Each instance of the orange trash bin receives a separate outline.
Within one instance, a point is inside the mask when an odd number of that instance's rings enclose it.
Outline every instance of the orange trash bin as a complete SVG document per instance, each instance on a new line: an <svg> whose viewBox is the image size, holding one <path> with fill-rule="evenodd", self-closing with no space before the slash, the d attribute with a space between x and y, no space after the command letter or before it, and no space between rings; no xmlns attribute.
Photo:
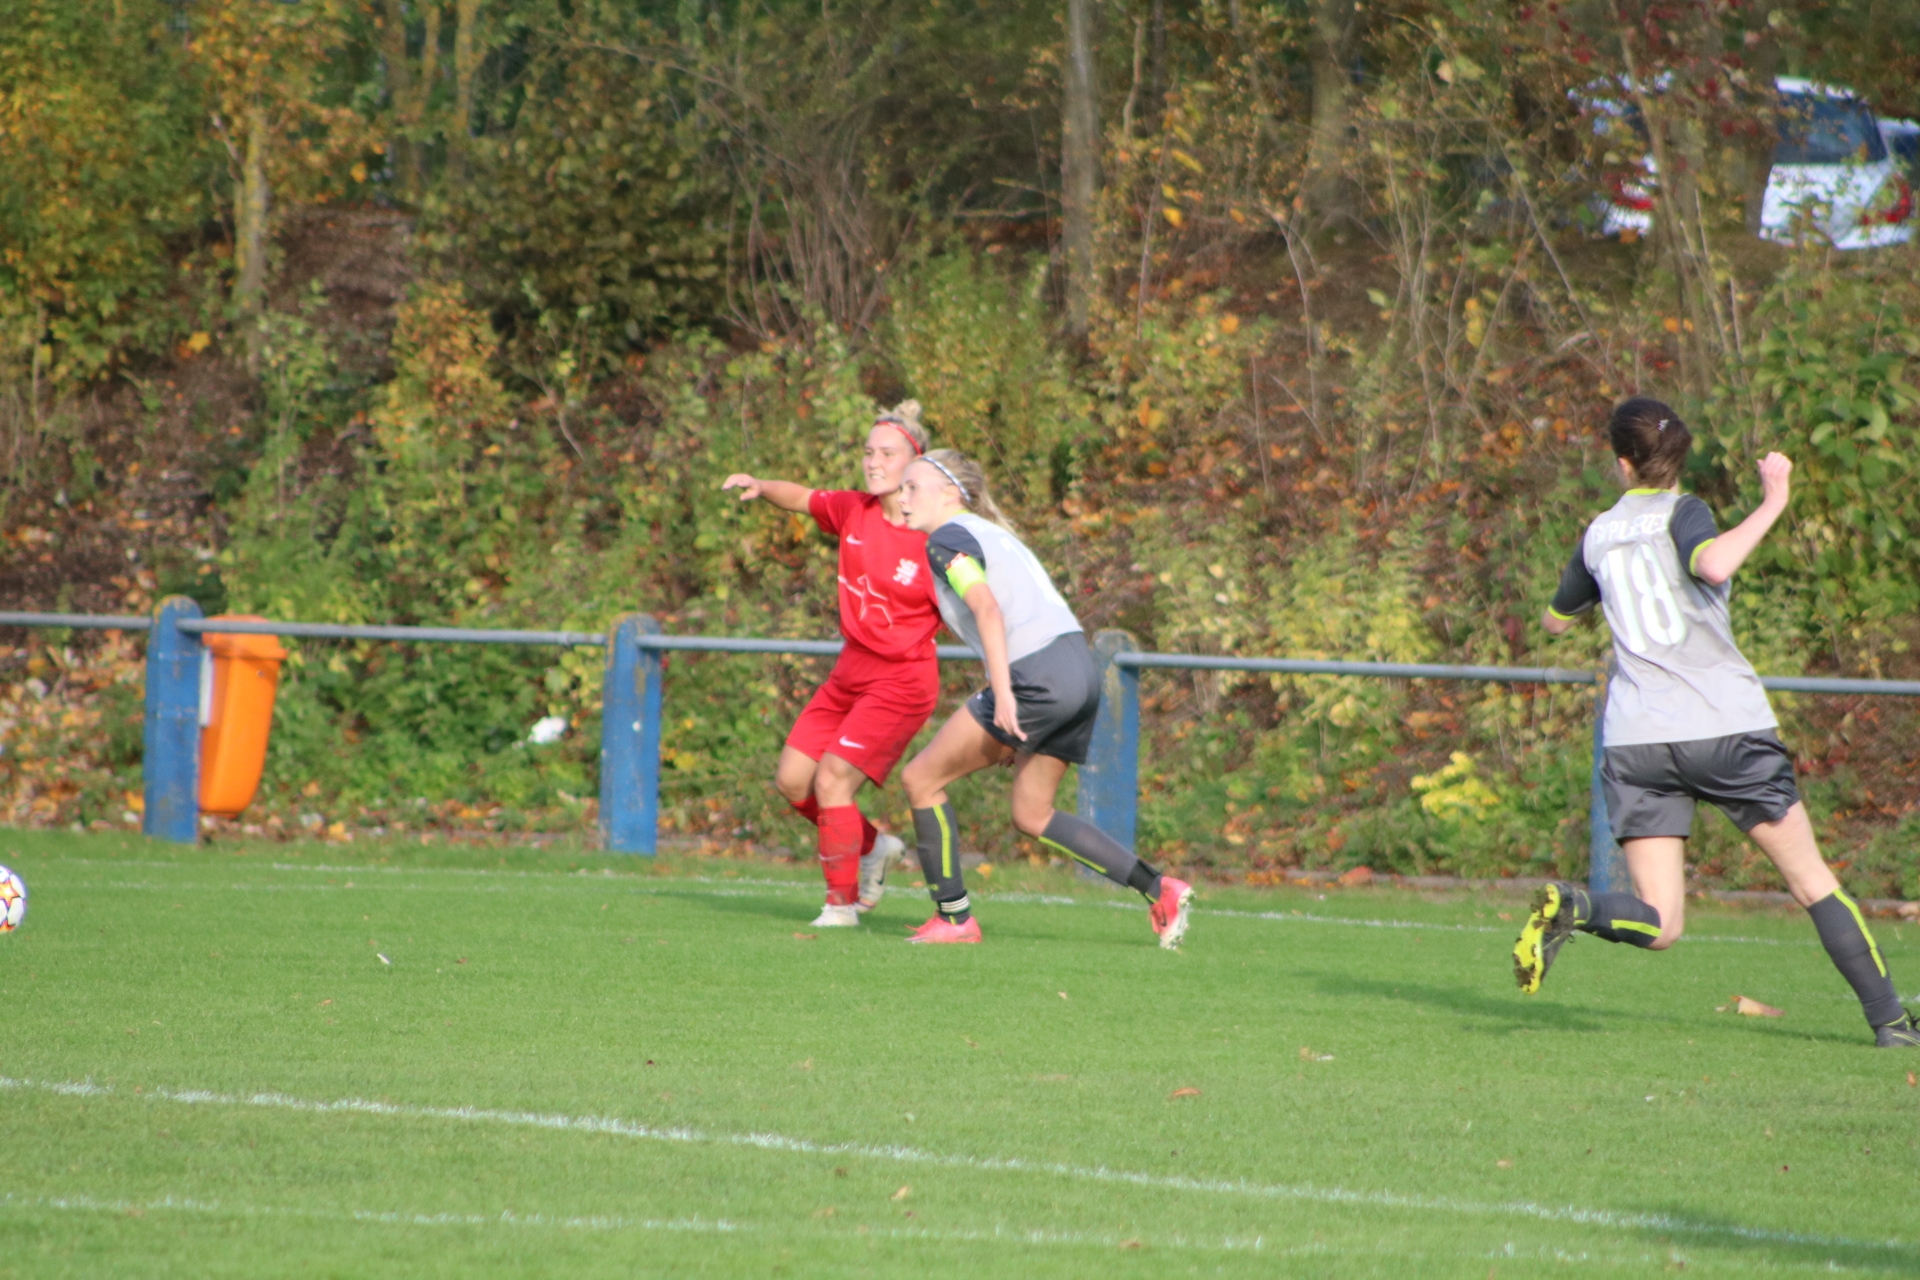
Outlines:
<svg viewBox="0 0 1920 1280"><path fill-rule="evenodd" d="M264 768L280 665L288 654L276 636L261 634L203 633L202 639L209 656L208 684L203 685L199 806L202 813L231 818L239 815L254 799ZM266 621L253 616L221 615L219 620Z"/></svg>

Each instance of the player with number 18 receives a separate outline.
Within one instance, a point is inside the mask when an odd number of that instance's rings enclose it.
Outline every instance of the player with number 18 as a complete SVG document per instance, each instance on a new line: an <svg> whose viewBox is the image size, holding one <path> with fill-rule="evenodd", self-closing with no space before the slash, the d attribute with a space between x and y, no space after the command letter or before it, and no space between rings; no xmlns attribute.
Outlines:
<svg viewBox="0 0 1920 1280"><path fill-rule="evenodd" d="M1585 530L1542 622L1549 634L1563 635L1579 614L1599 604L1611 630L1615 659L1603 717L1602 781L1608 817L1625 856L1634 892L1595 892L1568 882L1542 887L1514 951L1514 972L1523 991L1534 993L1573 931L1656 951L1669 947L1683 933L1686 844L1700 799L1718 806L1774 862L1796 902L1807 910L1832 961L1853 988L1879 1047L1920 1047L1920 1031L1903 1008L1863 915L1821 856L1764 688L1734 642L1728 611L1729 581L1784 511L1789 500L1791 461L1776 451L1759 462L1763 501L1742 523L1722 534L1704 502L1679 490L1692 435L1677 413L1656 399L1638 397L1619 404L1611 415L1608 432L1626 494Z"/></svg>

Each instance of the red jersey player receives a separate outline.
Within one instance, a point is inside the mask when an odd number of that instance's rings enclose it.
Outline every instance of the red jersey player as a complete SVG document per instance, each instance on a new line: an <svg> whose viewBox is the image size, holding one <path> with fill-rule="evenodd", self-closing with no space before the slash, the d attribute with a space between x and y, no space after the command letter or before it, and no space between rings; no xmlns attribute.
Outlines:
<svg viewBox="0 0 1920 1280"><path fill-rule="evenodd" d="M827 886L826 903L814 926L851 926L880 899L888 863L905 849L896 836L880 835L855 804L856 793L866 780L881 786L937 704L938 676L934 634L942 622L926 562L926 535L906 528L897 498L902 475L928 445L918 403L910 400L878 416L864 446L865 491L812 490L800 484L737 473L726 478L722 489L740 489L742 500L761 498L787 511L804 512L839 539L838 602L844 648L828 680L814 693L786 740L776 773L776 786L797 812L817 826L817 848Z"/></svg>

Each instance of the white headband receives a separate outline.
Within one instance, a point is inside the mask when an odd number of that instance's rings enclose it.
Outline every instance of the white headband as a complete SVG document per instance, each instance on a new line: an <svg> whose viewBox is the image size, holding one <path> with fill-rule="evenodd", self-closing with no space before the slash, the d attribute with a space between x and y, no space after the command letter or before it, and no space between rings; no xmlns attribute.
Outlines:
<svg viewBox="0 0 1920 1280"><path fill-rule="evenodd" d="M965 485L948 468L935 458L923 454L919 460L926 462L938 469L961 493L964 501L971 503L971 497Z"/></svg>

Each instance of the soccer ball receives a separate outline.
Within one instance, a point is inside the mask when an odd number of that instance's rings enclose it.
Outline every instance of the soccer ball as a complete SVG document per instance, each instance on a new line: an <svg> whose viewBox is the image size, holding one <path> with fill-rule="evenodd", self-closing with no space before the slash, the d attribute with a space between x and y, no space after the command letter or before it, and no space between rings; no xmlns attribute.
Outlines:
<svg viewBox="0 0 1920 1280"><path fill-rule="evenodd" d="M18 928L22 921L27 907L27 888L19 875L4 866L0 866L0 933L10 932Z"/></svg>

